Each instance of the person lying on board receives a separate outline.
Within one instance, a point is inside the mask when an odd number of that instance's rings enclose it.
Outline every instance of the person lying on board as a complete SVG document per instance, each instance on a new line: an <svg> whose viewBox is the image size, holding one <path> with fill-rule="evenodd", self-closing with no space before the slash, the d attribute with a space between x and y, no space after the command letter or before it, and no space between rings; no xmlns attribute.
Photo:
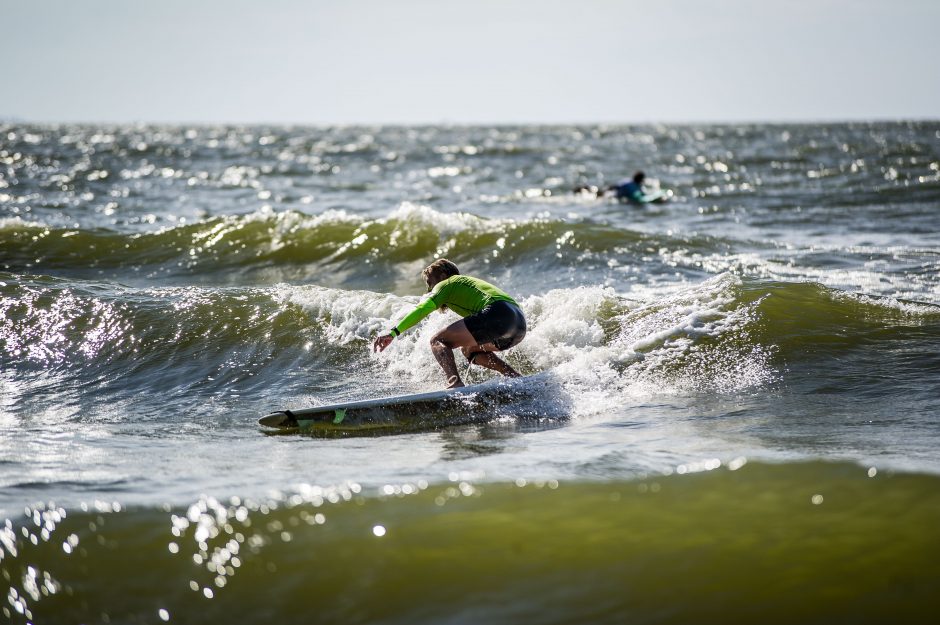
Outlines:
<svg viewBox="0 0 940 625"><path fill-rule="evenodd" d="M665 201L668 196L661 192L655 192L648 194L644 191L643 184L645 180L645 173L637 170L632 179L623 181L616 185L609 185L606 190L589 185L579 185L573 189L574 193L594 193L598 197L603 197L607 191L612 191L620 202L630 202L640 204L656 203Z"/></svg>
<svg viewBox="0 0 940 625"><path fill-rule="evenodd" d="M377 337L373 344L373 351L383 352L396 337L415 325L435 310L449 309L463 317L435 334L431 340L431 350L446 375L446 388L464 387L458 373L453 350L459 348L470 363L488 368L510 377L520 377L519 373L494 353L512 348L524 339L526 332L526 321L518 304L506 293L491 284L477 278L461 275L456 265L448 260L440 258L423 270L423 276L428 288L428 295L416 308L384 335Z"/></svg>
<svg viewBox="0 0 940 625"><path fill-rule="evenodd" d="M643 190L643 183L645 180L645 174L641 171L636 172L631 180L624 181L619 184L608 187L608 190L614 191L618 200L623 201L629 201L639 203L648 203L649 201Z"/></svg>

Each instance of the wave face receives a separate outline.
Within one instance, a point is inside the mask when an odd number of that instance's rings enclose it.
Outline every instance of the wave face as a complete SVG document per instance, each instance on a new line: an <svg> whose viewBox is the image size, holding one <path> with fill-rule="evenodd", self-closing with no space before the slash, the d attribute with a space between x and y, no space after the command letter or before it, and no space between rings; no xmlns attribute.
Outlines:
<svg viewBox="0 0 940 625"><path fill-rule="evenodd" d="M79 386L105 378L113 393L154 388L178 396L254 391L259 381L249 379L261 370L327 365L395 378L409 377L418 388L438 370L425 345L429 336L451 321L440 314L393 345L390 359L369 353L370 338L409 311L418 298L306 285L237 288L169 287L138 289L101 283L0 274L4 286L0 287L0 353L8 369L30 375L54 374ZM555 289L519 300L531 327L525 342L509 356L528 373L549 369L573 384L617 384L632 393L643 382L662 390L740 391L786 385L794 372L816 373L838 359L844 373L864 376L873 350L886 368L896 370L907 362L918 366L929 362L940 342L940 306L851 294L814 284L745 279L722 273L716 277L647 302L619 295L608 286ZM861 359L855 372L851 368L854 355Z"/></svg>
<svg viewBox="0 0 940 625"><path fill-rule="evenodd" d="M707 620L732 604L744 620L922 620L924 581L937 577L931 554L940 443L940 123L897 123L711 126L353 127L0 126L0 512L9 519L0 529L0 611L13 622L261 620L348 622L595 622ZM372 437L264 436L255 420L269 411L440 389L444 382L428 341L456 317L435 313L376 355L371 341L412 309L424 291L420 270L438 256L511 292L526 313L529 334L505 358L525 375L529 400L494 407L483 423L447 426L425 413L408 433ZM639 169L675 196L669 203L639 207L572 193L575 184L609 185ZM458 562L461 576L421 602L388 581L389 575L438 583ZM489 381L490 373L457 361L470 382ZM794 590L807 598L806 609L783 602ZM568 589L549 601L541 588Z"/></svg>

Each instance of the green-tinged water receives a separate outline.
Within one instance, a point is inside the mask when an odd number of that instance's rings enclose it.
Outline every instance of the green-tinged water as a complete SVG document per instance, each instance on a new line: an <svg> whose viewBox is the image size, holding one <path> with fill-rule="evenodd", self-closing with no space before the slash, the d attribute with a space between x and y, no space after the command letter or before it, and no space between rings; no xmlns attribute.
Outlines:
<svg viewBox="0 0 940 625"><path fill-rule="evenodd" d="M935 612L940 572L940 478L925 475L887 474L852 465L816 463L753 465L633 480L472 484L458 479L442 485L403 484L375 495L354 484L335 489L308 488L295 495L257 501L202 499L188 509L133 508L114 512L100 502L100 510L74 511L59 521L55 509L33 509L6 529L0 566L18 601L1 609L12 623L199 623L228 621L302 623L683 623L754 622L777 623L927 623Z"/></svg>
<svg viewBox="0 0 940 625"><path fill-rule="evenodd" d="M0 536L0 623L188 623L917 623L930 620L938 586L940 462L940 122L786 124L782 125L313 127L0 124L0 519L8 519ZM321 430L268 436L256 420L265 413L440 390L445 381L428 342L457 317L436 312L376 354L371 341L411 311L425 291L420 270L440 256L513 295L528 320L526 339L503 355L525 378L487 409L426 407L385 430L345 431L356 419ZM667 203L639 207L571 191L578 185L608 186L638 170L673 195ZM470 383L496 384L492 374L457 360Z"/></svg>

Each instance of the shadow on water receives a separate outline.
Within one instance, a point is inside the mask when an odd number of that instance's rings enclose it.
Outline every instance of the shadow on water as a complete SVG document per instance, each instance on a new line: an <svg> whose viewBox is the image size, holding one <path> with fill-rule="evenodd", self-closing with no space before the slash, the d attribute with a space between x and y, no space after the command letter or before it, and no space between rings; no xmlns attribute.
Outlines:
<svg viewBox="0 0 940 625"><path fill-rule="evenodd" d="M495 421L478 425L449 428L440 433L443 444L441 461L455 461L494 455L510 451L519 444L512 443L518 440L519 435L551 430L563 427L569 422L569 417L517 417L507 416Z"/></svg>

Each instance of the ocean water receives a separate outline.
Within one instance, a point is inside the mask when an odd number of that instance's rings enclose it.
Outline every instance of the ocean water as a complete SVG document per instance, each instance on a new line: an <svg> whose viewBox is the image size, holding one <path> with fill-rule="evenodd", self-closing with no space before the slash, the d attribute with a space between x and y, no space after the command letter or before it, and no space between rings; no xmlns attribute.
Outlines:
<svg viewBox="0 0 940 625"><path fill-rule="evenodd" d="M921 622L935 612L940 566L940 122L772 125L404 127L118 126L0 124L0 519L0 614L12 623L311 622L330 623ZM257 417L273 410L440 389L444 383L427 341L454 317L436 313L377 355L370 339L410 310L424 290L419 270L440 256L514 294L528 318L529 334L507 359L532 378L527 401L495 406L482 423L446 426L427 413L413 430L377 436L271 436L257 427ZM574 185L614 183L638 170L675 195L669 203L636 207L571 193ZM474 367L468 381L485 383L491 375Z"/></svg>

